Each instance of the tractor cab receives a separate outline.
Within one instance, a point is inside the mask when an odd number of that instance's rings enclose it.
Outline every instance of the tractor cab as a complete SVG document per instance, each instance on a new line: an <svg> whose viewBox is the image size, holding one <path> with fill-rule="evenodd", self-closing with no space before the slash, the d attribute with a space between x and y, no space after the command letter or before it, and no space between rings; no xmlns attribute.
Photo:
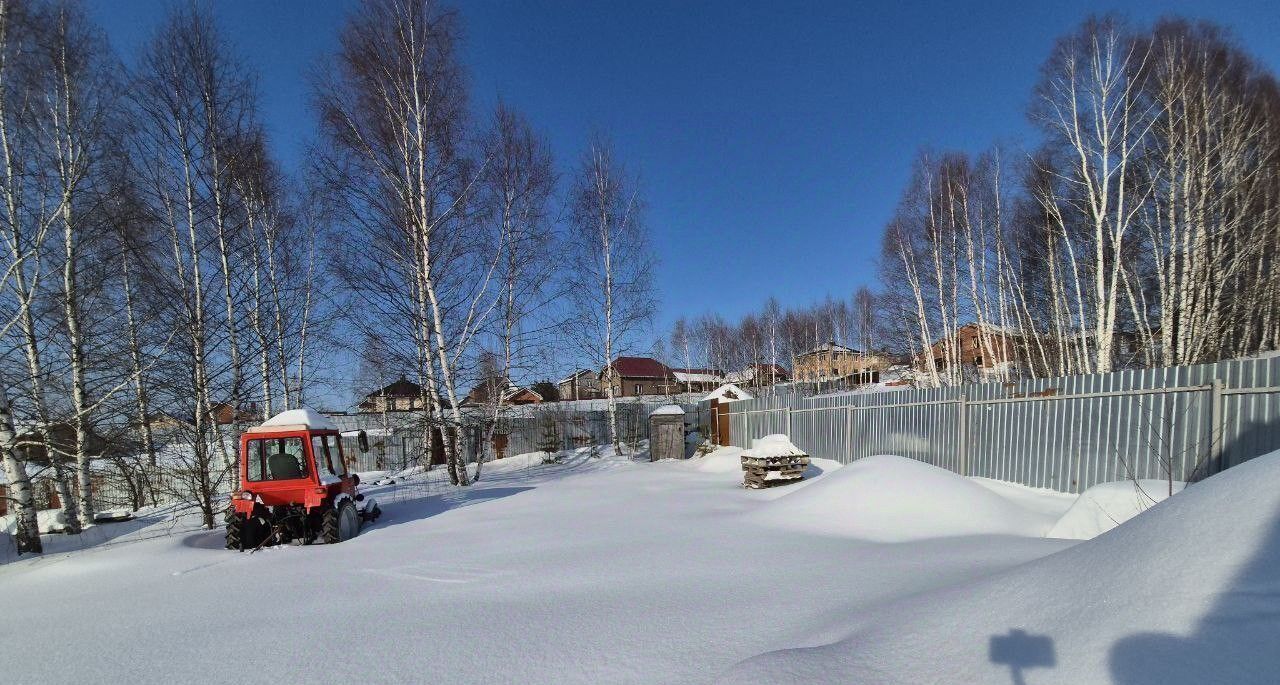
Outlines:
<svg viewBox="0 0 1280 685"><path fill-rule="evenodd" d="M308 408L286 411L245 432L240 438L238 468L239 484L227 513L226 544L228 549L255 549L265 544L326 542L335 543L354 537L363 522L376 520L380 513L376 503L357 492L359 476L348 471L339 430L327 418ZM362 450L367 449L367 439L362 432L359 436Z"/></svg>

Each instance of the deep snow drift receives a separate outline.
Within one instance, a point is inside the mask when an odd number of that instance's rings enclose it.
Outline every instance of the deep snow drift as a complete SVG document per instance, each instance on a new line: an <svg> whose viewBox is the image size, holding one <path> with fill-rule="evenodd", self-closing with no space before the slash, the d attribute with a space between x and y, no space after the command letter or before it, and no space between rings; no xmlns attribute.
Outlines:
<svg viewBox="0 0 1280 685"><path fill-rule="evenodd" d="M1264 652L1280 628L1279 455L1247 464L1195 486L1090 542L1042 538L1071 505L1071 496L992 481L965 478L907 459L876 456L845 467L817 458L800 484L759 491L743 489L739 449L722 449L698 460L655 462L586 449L564 455L564 464L543 464L541 452L487 464L479 485L458 489L429 480L443 472L366 474L385 516L354 539L335 546L281 547L250 554L222 550L222 531L189 531L0 565L6 605L0 671L24 682L234 682L647 683L761 682L847 683L994 682L1176 683L1275 681L1277 661ZM157 523L137 535L169 533Z"/></svg>
<svg viewBox="0 0 1280 685"><path fill-rule="evenodd" d="M810 640L815 628L896 598L982 577L1069 546L1072 542L991 536L889 545L760 527L746 516L783 492L800 493L841 471L829 463L804 484L755 492L741 488L741 469L707 473L694 461L649 463L611 456L592 458L583 453L566 455L564 465L541 465L541 456L490 463L477 487L447 489L400 503L371 488L385 511L378 523L340 545L272 548L253 554L223 551L221 530L199 532L0 565L5 615L21 617L1 627L0 674L21 674L21 682L165 682L706 683L745 658ZM769 589L786 579L786 592Z"/></svg>
<svg viewBox="0 0 1280 685"><path fill-rule="evenodd" d="M1145 511L1155 504L1168 498L1171 488L1175 495L1185 488L1185 483L1174 481L1171 485L1168 481L1144 480L1124 481L1098 484L1084 491L1048 533L1049 537L1086 540L1096 537Z"/></svg>
<svg viewBox="0 0 1280 685"><path fill-rule="evenodd" d="M759 524L821 534L885 542L898 542L931 538L973 535L1011 535L1043 537L1058 518L1024 506L970 479L918 461L901 457L882 455L861 459L832 473L809 487L789 493L761 508L750 517Z"/></svg>
<svg viewBox="0 0 1280 685"><path fill-rule="evenodd" d="M1006 683L1016 674L1029 683L1147 683L1169 685L1212 683L1280 683L1280 651L1275 648L1280 629L1280 452L1219 473L1103 535L1053 555L982 580L908 598L851 617L796 641L796 645L830 644L781 651L746 660L723 679L736 683Z"/></svg>

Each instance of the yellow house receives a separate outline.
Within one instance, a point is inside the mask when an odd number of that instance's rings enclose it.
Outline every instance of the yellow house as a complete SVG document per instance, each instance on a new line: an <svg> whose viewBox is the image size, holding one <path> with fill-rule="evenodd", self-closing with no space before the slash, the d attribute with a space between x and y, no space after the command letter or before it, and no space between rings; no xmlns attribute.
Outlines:
<svg viewBox="0 0 1280 685"><path fill-rule="evenodd" d="M890 360L883 355L876 353L869 353L829 342L821 346L798 355L795 360L794 379L798 381L821 381L841 378L866 372L880 371L890 366Z"/></svg>

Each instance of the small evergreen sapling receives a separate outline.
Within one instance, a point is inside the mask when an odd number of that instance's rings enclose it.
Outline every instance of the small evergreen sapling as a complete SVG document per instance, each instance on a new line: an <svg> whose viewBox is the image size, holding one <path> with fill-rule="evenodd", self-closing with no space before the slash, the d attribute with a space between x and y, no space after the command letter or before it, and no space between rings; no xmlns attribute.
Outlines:
<svg viewBox="0 0 1280 685"><path fill-rule="evenodd" d="M559 463L560 457L558 454L561 444L561 438L557 426L557 422L553 419L547 418L542 422L541 433L539 439L539 448L544 452L543 463Z"/></svg>

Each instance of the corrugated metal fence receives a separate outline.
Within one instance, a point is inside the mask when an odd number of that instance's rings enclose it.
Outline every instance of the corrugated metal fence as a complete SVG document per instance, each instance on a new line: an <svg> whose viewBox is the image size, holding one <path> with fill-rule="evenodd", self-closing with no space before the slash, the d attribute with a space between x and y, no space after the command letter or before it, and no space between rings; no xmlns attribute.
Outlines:
<svg viewBox="0 0 1280 685"><path fill-rule="evenodd" d="M505 408L496 424L480 410L469 410L459 443L467 463L498 458L498 447L506 437L502 457L539 451L551 445L556 451L609 443L609 425L607 409L579 409L577 403L550 403ZM418 412L397 412L388 414L337 415L329 417L343 432L342 451L351 469L358 472L402 470L423 463L426 451L422 443L426 419ZM116 464L100 463L95 470L93 498L97 509L126 508L186 499L196 487L190 473L179 468L145 466L136 458ZM648 438L650 411L668 402L658 398L639 401L620 401L617 406L619 438L623 443L635 447ZM208 475L217 498L227 498L237 485L235 475L216 466ZM370 446L368 453L359 451L357 430L367 430ZM188 453L191 447L173 443L164 449ZM234 453L239 443L229 438L227 447ZM697 411L697 405L682 405L689 411ZM485 440L491 428L495 439Z"/></svg>
<svg viewBox="0 0 1280 685"><path fill-rule="evenodd" d="M496 422L481 410L469 410L460 443L468 463L497 458L500 444L503 457L539 451L549 446L556 450L566 450L588 445L603 445L609 442L608 410L565 408L556 403L505 407ZM423 424L407 412L388 424L377 414L332 417L342 431L366 430L369 434L370 452L360 453L355 435L343 436L343 450L357 471L393 470L406 468L421 461ZM664 401L622 401L617 404L619 440L633 446L648 439L648 414ZM687 405L688 409L696 411L696 405ZM493 440L485 440L492 431Z"/></svg>
<svg viewBox="0 0 1280 685"><path fill-rule="evenodd" d="M730 411L731 440L741 447L769 433L787 433L795 444L815 456L847 462L875 454L894 454L916 459L966 475L987 477L1075 493L1098 483L1133 478L1196 480L1280 447L1280 355L1267 358L1017 382L806 398L770 397L734 403Z"/></svg>
<svg viewBox="0 0 1280 685"><path fill-rule="evenodd" d="M607 445L609 441L609 420L607 410L562 409L555 403L514 408L520 410L500 419L494 434L506 436L505 456L541 451L550 446L555 450L567 450L590 445ZM619 402L617 406L618 433L620 442L634 449L649 438L649 415L654 409L670 402L656 401ZM695 404L681 404L687 412L696 413L700 408ZM494 445L489 445L487 458L493 458Z"/></svg>

